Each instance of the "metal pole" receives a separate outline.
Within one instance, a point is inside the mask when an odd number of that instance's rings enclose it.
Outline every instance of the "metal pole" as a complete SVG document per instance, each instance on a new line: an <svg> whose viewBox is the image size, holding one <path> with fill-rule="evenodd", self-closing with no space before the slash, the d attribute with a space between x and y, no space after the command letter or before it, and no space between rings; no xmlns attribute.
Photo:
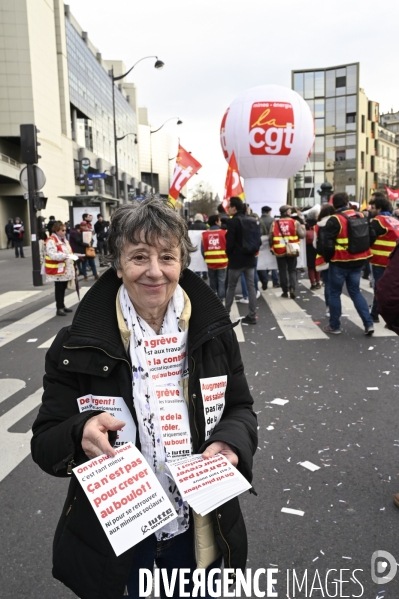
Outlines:
<svg viewBox="0 0 399 599"><path fill-rule="evenodd" d="M33 286L43 286L43 281L41 271L40 258L39 241L37 238L38 233L37 218L34 202L35 201L36 185L34 168L33 164L27 164L28 182L29 206L31 238L32 262L32 266Z"/></svg>
<svg viewBox="0 0 399 599"><path fill-rule="evenodd" d="M151 191L152 193L153 185L153 165L152 146L152 134L150 130L150 168L151 174L150 179L151 187Z"/></svg>
<svg viewBox="0 0 399 599"><path fill-rule="evenodd" d="M119 184L118 161L117 138L116 113L115 102L115 93L114 74L114 70L113 65L111 70L112 90L112 96L113 114L114 136L115 161L115 168L116 190L116 197L118 200L120 196L119 191Z"/></svg>

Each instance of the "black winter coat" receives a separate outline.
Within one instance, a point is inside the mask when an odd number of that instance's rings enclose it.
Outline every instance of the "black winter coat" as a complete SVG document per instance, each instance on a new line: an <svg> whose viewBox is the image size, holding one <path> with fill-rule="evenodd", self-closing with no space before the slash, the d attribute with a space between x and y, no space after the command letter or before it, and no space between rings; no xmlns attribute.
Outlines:
<svg viewBox="0 0 399 599"><path fill-rule="evenodd" d="M249 268L254 268L256 264L256 259L255 254L253 255L244 254L241 249L242 243L242 226L240 221L244 216L244 214L239 212L234 215L229 221L227 225L226 242L226 251L228 258L228 268L232 269Z"/></svg>
<svg viewBox="0 0 399 599"><path fill-rule="evenodd" d="M101 411L78 413L77 398L88 393L124 397L137 425L133 402L130 358L126 353L121 339L116 316L116 296L121 282L111 268L89 291L80 304L72 325L60 331L47 354L43 402L33 427L32 454L34 461L45 471L53 476L68 477L68 468L88 460L81 447L84 422ZM238 470L251 482L252 476L252 458L257 446L257 422L252 407L253 402L244 373L238 343L230 320L223 306L207 285L196 274L186 270L180 281L192 304L188 342L189 370L189 415L194 452L201 452L213 441L227 442L239 456ZM72 476L67 497L55 535L53 550L53 575L69 587L82 599L121 599L134 558L135 546L117 558L89 502L76 478ZM214 535L223 555L226 567L245 569L247 553L246 531L238 500L236 498L214 510ZM204 444L205 421L200 388L200 378L224 375L228 375L225 410L210 439Z"/></svg>

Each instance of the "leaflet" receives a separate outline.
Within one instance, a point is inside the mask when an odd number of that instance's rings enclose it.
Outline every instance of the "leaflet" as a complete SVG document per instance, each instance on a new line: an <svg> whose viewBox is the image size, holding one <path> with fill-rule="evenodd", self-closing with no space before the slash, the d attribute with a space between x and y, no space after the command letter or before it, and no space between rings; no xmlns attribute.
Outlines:
<svg viewBox="0 0 399 599"><path fill-rule="evenodd" d="M144 338L144 345L150 373L155 385L163 385L171 383L177 384L181 380L188 377L187 354L187 342L188 336L187 332L181 332Z"/></svg>
<svg viewBox="0 0 399 599"><path fill-rule="evenodd" d="M167 496L148 463L138 449L130 442L116 449L116 456L112 458L104 454L74 468L73 471L87 496L103 529L109 540L117 557L177 517L175 509Z"/></svg>
<svg viewBox="0 0 399 599"><path fill-rule="evenodd" d="M183 393L183 388L177 385L155 386L155 391L157 396L159 407L163 443L169 460L183 457L191 454L191 440L189 420L187 407Z"/></svg>
<svg viewBox="0 0 399 599"><path fill-rule="evenodd" d="M79 409L81 413L90 410L99 410L104 411L126 423L124 427L119 431L117 431L117 439L115 443L115 448L119 447L124 444L129 442L136 443L136 426L130 411L123 398L124 397L119 397L103 396L88 394L77 399Z"/></svg>
<svg viewBox="0 0 399 599"><path fill-rule="evenodd" d="M251 485L229 461L225 456L219 453L212 458L206 460L199 454L193 455L186 458L174 460L173 462L167 462L166 466L175 482L183 499L199 514L203 516L224 503L251 488Z"/></svg>
<svg viewBox="0 0 399 599"><path fill-rule="evenodd" d="M209 439L215 427L221 419L225 405L225 395L227 384L227 375L212 377L200 379L200 384L204 407L205 419L205 440Z"/></svg>

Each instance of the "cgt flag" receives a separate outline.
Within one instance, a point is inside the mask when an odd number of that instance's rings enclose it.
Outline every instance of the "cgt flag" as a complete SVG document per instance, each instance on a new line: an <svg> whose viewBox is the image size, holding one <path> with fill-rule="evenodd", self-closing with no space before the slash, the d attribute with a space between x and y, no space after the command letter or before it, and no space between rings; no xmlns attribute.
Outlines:
<svg viewBox="0 0 399 599"><path fill-rule="evenodd" d="M188 152L179 144L179 148L171 185L168 198L174 205L179 196L180 190L185 186L192 176L198 172L202 165Z"/></svg>
<svg viewBox="0 0 399 599"><path fill-rule="evenodd" d="M233 196L239 197L240 199L244 200L245 197L244 190L241 183L240 177L236 160L234 152L232 152L229 162L226 178L224 195L223 206L226 210L228 203L228 199Z"/></svg>
<svg viewBox="0 0 399 599"><path fill-rule="evenodd" d="M387 186L385 186L389 201L390 200L399 200L399 189L392 189Z"/></svg>

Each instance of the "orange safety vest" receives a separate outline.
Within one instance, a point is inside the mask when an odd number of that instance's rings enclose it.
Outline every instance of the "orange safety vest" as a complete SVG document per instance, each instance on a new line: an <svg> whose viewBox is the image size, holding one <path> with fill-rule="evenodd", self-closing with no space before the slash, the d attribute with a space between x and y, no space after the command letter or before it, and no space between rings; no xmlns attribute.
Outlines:
<svg viewBox="0 0 399 599"><path fill-rule="evenodd" d="M227 268L228 262L226 251L226 230L218 229L202 232L202 239L204 251L204 259L209 269L222 269Z"/></svg>
<svg viewBox="0 0 399 599"><path fill-rule="evenodd" d="M274 221L273 226L273 235L271 249L272 251L277 257L286 255L286 242L288 241L292 243L299 243L299 238L297 234L296 229L295 221L291 218L280 218L279 221Z"/></svg>
<svg viewBox="0 0 399 599"><path fill-rule="evenodd" d="M66 261L58 261L51 259L46 253L45 258L45 274L51 276L57 276L65 274L66 270ZM56 237L50 236L45 242L46 245L51 238L55 242L57 251L62 253L63 251L62 245L58 241Z"/></svg>
<svg viewBox="0 0 399 599"><path fill-rule="evenodd" d="M399 237L399 221L391 216L378 215L372 220L377 220L381 226L385 229L385 234L379 236L371 247L372 256L370 263L377 266L388 267L389 259L391 253L396 246L396 242Z"/></svg>
<svg viewBox="0 0 399 599"><path fill-rule="evenodd" d="M338 213L331 216L331 218L337 218L340 224L340 231L335 240L335 252L330 262L345 262L369 259L372 255L370 249L366 250L366 251L354 254L349 253L348 248L349 243L348 232L348 223L345 217ZM351 217L357 213L351 209L349 210L345 210L346 216Z"/></svg>
<svg viewBox="0 0 399 599"><path fill-rule="evenodd" d="M315 265L316 271L318 267L323 266L327 264L322 255L316 253ZM315 234L318 238L319 234L320 226L316 224L314 227Z"/></svg>

